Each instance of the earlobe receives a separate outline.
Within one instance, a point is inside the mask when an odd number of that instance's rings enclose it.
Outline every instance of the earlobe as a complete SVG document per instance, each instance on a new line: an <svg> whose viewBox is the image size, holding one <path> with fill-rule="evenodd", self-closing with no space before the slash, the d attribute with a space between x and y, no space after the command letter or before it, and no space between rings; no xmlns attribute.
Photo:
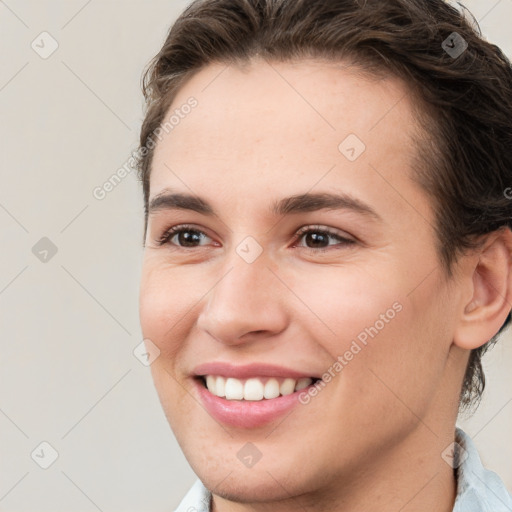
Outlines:
<svg viewBox="0 0 512 512"><path fill-rule="evenodd" d="M512 231L508 228L504 228L490 234L482 247L478 249L479 257L476 263L468 267L468 272L466 278L472 281L472 295L467 303L461 305L463 310L454 335L454 344L464 349L471 350L478 348L488 342L501 328L512 308Z"/></svg>

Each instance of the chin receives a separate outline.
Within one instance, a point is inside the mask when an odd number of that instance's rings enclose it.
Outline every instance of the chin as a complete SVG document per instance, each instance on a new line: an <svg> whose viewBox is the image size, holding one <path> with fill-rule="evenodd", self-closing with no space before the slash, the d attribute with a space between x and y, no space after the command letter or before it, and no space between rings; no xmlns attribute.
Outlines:
<svg viewBox="0 0 512 512"><path fill-rule="evenodd" d="M209 489L213 491L215 495L226 500L242 504L252 504L278 501L291 498L304 493L304 488L297 482L290 482L289 479L292 468L288 468L285 474L280 474L276 471L267 471L263 468L258 474L252 473L252 470L242 471L235 471L225 468L227 474L222 481L218 474L198 474L205 486ZM295 491L298 487L301 491Z"/></svg>

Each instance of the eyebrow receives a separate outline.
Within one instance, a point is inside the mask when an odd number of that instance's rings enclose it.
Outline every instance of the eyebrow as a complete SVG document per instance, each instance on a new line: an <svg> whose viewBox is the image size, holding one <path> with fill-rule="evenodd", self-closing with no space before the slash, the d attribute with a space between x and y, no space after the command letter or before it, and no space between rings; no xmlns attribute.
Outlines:
<svg viewBox="0 0 512 512"><path fill-rule="evenodd" d="M381 216L367 204L349 194L343 193L305 193L291 196L276 201L271 205L270 212L277 216L316 211L324 209L333 210L350 210L378 220L382 220ZM198 196L170 192L166 189L151 200L148 209L150 215L162 210L191 210L209 216L216 216L217 214L211 205L204 199Z"/></svg>

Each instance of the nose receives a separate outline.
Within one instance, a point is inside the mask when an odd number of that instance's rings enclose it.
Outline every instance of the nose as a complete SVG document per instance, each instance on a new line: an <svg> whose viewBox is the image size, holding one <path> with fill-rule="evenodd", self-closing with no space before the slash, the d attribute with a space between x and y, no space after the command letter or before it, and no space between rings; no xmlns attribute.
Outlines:
<svg viewBox="0 0 512 512"><path fill-rule="evenodd" d="M229 345L240 345L273 336L283 331L286 327L288 320L286 310L282 301L286 299L285 289L268 266L266 259L261 256L255 261L251 263L247 263L235 254L220 279L207 296L207 299L197 321L198 327L206 332L220 342Z"/></svg>

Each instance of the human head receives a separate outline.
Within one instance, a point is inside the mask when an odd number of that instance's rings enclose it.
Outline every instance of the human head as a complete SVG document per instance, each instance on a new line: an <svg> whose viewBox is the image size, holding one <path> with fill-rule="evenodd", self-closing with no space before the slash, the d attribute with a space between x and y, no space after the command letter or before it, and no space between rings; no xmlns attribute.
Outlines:
<svg viewBox="0 0 512 512"><path fill-rule="evenodd" d="M144 234L145 240L152 157L156 141L155 132L160 127L177 91L197 71L212 62L245 62L258 54L269 59L282 60L303 56L313 56L331 59L349 58L372 73L392 74L403 79L417 95L419 119L425 129L426 138L418 141L419 172L415 177L436 204L436 223L440 258L448 275L458 254L472 245L475 237L509 225L512 217L512 203L504 191L511 182L512 156L510 151L512 124L511 70L509 62L498 47L483 40L465 16L444 1L394 0L383 2L333 1L312 3L302 0L293 2L244 0L236 2L221 0L198 0L191 3L171 29L164 44L146 71L144 87L148 108L141 131L139 175L142 182L146 215ZM461 394L461 408L477 405L486 384L480 357L497 341L497 334L486 345L472 351ZM453 32L462 35L469 47L460 57L452 58L440 45ZM511 322L509 316L498 334Z"/></svg>
<svg viewBox="0 0 512 512"><path fill-rule="evenodd" d="M213 0L193 3L174 25L162 49L145 76L148 111L141 134L141 147L157 146L141 159L141 176L145 193L146 223L152 182L162 185L165 163L185 169L183 185L229 202L229 221L250 222L243 203L252 209L255 198L228 193L228 187L243 189L234 171L236 157L250 169L245 179L260 192L266 183L268 195L284 188L283 176L260 172L266 181L258 182L256 159L278 166L278 153L233 144L229 149L235 156L229 159L228 134L235 138L233 123L239 123L258 142L265 138L248 119L258 114L253 98L243 96L244 86L255 94L260 86L268 95L260 99L279 111L262 59L294 79L313 94L308 74L316 73L319 89L331 94L335 82L343 93L357 96L355 84L359 84L370 113L376 114L377 95L396 101L377 119L375 133L388 127L398 131L389 143L403 159L396 162L413 170L410 175L401 177L390 213L396 218L414 210L424 220L417 245L425 248L425 260L433 265L433 281L425 273L417 291L410 286L402 300L423 294L423 300L407 306L396 322L386 326L373 350L373 356L397 339L396 359L412 364L431 361L432 370L416 368L418 378L428 375L431 387L446 355L428 342L447 335L457 308L456 293L467 296L468 288L451 288L457 275L459 258L483 247L488 238L482 236L509 224L510 204L504 193L512 166L510 150L511 66L498 49L480 39L458 12L442 2L399 1L379 2L229 1ZM181 372L190 371L194 355L202 361L207 334L225 356L246 357L252 346L262 358L261 340L270 333L283 344L273 357L290 356L291 330L298 341L296 357L312 357L311 345L301 356L299 344L315 336L299 319L286 333L287 312L293 320L294 305L282 303L282 295L270 295L249 271L236 269L245 286L254 278L254 293L246 301L263 308L265 292L276 303L262 313L247 309L247 324L255 329L243 340L235 338L235 322L241 335L242 302L227 274L214 274L214 261L195 266L152 246L146 259L141 310L145 335L155 341L162 353L152 367L167 415L177 428L177 437L190 453L190 434L183 431L185 412L190 413L191 428L197 425L197 412L185 405L187 388ZM335 321L333 297L339 299L341 328L355 336L356 325L364 326L378 310L393 305L397 282L412 271L411 258L420 257L410 242L402 238L403 248L412 252L401 256L404 269L354 265L352 274L333 264L329 271L341 280L324 280L335 293L327 296L325 309L330 320ZM160 140L156 132L175 107L185 104L190 91L207 91L196 111ZM308 145L289 104L285 104L283 137L297 133L297 152ZM476 390L468 385L478 373L481 348L476 347L466 373L462 402ZM453 58L440 44L455 31L469 44L465 52ZM238 102L239 114L227 103L226 92L215 88L219 104L226 108L225 125L210 92L221 82ZM297 287L305 285L312 276L320 277L309 267L293 275ZM339 189L365 176L356 161L357 175L342 174L345 182L333 183ZM392 158L381 138L379 143L368 134L368 152L379 145L382 157ZM271 264L270 236L252 234L265 245L266 263ZM351 363L345 382L365 386L354 374L358 363ZM411 395L425 415L431 397ZM304 185L298 172L296 177L281 166L286 182ZM220 153L225 175L207 160L209 150L213 159ZM192 303L191 299L215 275L215 284ZM384 173L379 177L387 183L385 194L397 184ZM286 138L285 161L292 162L291 141ZM267 127L276 136L278 123L273 115ZM220 149L204 132L219 133ZM408 132L402 134L396 118L401 114ZM197 432L199 446L206 447L205 432ZM349 129L360 122L352 110ZM411 335L417 346L403 343L406 335ZM209 344L206 348L211 359L215 345ZM318 359L327 365L331 362L320 353ZM416 234L410 223L406 235ZM432 211L422 206L427 197ZM404 186L412 196L399 194ZM376 302L365 307L363 298ZM366 350L357 361L371 356ZM334 142L319 130L319 137ZM271 270L291 271L276 265ZM356 414L364 431L365 420ZM198 466L197 454L193 454L193 465ZM268 329L256 329L259 321ZM427 297L440 302L429 305ZM320 300L313 292L308 299ZM339 76L331 69L339 65ZM435 247L436 259L429 256ZM417 361L410 357L417 350Z"/></svg>

